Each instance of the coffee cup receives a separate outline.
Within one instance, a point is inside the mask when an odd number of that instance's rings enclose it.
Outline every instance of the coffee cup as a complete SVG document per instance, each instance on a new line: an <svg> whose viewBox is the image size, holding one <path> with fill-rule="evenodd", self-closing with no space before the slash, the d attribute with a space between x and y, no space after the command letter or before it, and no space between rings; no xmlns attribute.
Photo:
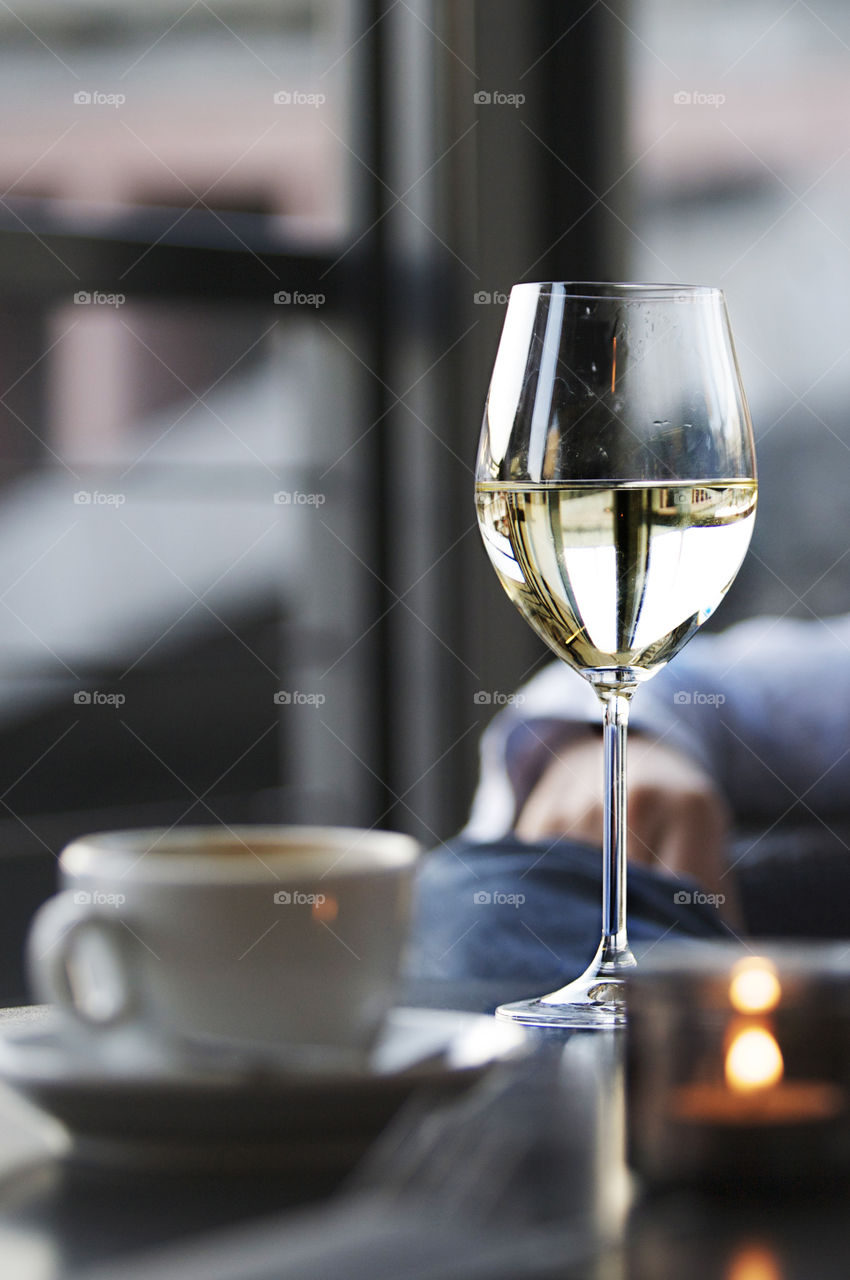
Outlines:
<svg viewBox="0 0 850 1280"><path fill-rule="evenodd" d="M392 1003L406 927L417 842L402 834L341 828L279 827L218 827L109 832L76 839L60 855L60 892L38 910L28 937L28 966L36 998L56 1006L68 1042L114 1067L132 1069L228 1052L285 1066L362 1065Z"/></svg>

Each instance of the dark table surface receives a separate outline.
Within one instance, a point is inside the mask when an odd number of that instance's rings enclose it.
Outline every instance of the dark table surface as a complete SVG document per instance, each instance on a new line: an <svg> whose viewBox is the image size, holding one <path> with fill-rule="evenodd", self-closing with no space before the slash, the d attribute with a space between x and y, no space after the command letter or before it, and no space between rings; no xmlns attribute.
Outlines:
<svg viewBox="0 0 850 1280"><path fill-rule="evenodd" d="M850 1274L850 1197L840 1186L828 1192L754 1197L745 1192L721 1197L676 1192L648 1196L625 1169L624 1034L594 1032L541 1040L540 1060L558 1060L559 1102L541 1116L537 1102L524 1113L524 1095L504 1094L468 1124L470 1181L441 1205L437 1191L434 1212L421 1213L414 1193L405 1197L395 1186L375 1195L374 1186L317 1196L316 1188L267 1174L158 1176L76 1169L63 1160L60 1132L7 1088L0 1085L0 1276L5 1280L55 1280L95 1275L101 1280L202 1280L302 1277L312 1280L379 1280L383 1277L597 1277L601 1280L829 1280ZM418 986L403 993L407 1005L486 1011L498 1000L529 994L490 983ZM496 1189L505 1167L496 1138L499 1125L514 1107L517 1124L541 1129L514 1171L516 1181ZM449 1267L436 1242L429 1258L430 1240L437 1239L453 1260ZM491 1173L494 1190L489 1210L486 1193ZM449 1167L438 1176L448 1185L454 1173ZM487 1142L494 1143L491 1170L487 1164ZM458 1215L445 1210L445 1203L460 1205Z"/></svg>

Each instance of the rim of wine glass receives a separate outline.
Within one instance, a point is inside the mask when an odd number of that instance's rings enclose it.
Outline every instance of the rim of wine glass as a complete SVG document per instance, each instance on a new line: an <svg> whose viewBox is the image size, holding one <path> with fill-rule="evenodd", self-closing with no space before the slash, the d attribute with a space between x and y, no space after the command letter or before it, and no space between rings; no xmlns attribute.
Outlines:
<svg viewBox="0 0 850 1280"><path fill-rule="evenodd" d="M538 282L525 282L513 285L511 293L522 290L535 290L540 294L550 294L556 289L566 297L581 299L594 299L629 300L636 297L649 301L666 301L685 295L689 298L723 298L723 291L719 287L708 285L632 282L542 281Z"/></svg>

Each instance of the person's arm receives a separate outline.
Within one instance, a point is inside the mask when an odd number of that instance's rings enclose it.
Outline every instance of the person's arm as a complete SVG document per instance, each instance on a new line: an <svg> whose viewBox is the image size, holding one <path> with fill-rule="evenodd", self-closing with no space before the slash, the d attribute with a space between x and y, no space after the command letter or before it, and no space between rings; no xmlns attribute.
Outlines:
<svg viewBox="0 0 850 1280"><path fill-rule="evenodd" d="M635 706L648 693L648 718L661 729L664 720L673 720L682 732L681 742L698 744L702 757L739 821L777 820L798 801L825 817L847 811L850 798L850 617L846 616L812 620L761 618L738 624L725 632L698 637L678 658L635 697Z"/></svg>
<svg viewBox="0 0 850 1280"><path fill-rule="evenodd" d="M642 734L632 734L629 745L627 777L628 813L626 839L628 859L677 878L689 876L718 897L718 904L734 915L734 885L725 881L729 810L722 794L706 771L679 749ZM602 763L599 737L589 731L566 746L547 765L519 812L514 831L521 840L537 843L566 838L595 846L602 845L604 826Z"/></svg>
<svg viewBox="0 0 850 1280"><path fill-rule="evenodd" d="M559 748L585 733L587 725L599 720L598 701L587 683L559 662L552 662L516 692L510 703L493 718L481 737L479 781L464 834L471 839L484 840L499 839L512 830L522 805L548 763L555 757Z"/></svg>
<svg viewBox="0 0 850 1280"><path fill-rule="evenodd" d="M465 833L470 839L497 839L513 829L518 816L547 768L571 746L578 747L594 734L601 780L601 752L598 739L602 716L601 704L589 684L562 662L552 662L516 692L510 704L495 716L482 736L480 747L480 775ZM661 738L705 767L706 763L699 736L667 713L666 698L651 699L648 684L639 690L629 718L633 732L642 732L652 739Z"/></svg>
<svg viewBox="0 0 850 1280"><path fill-rule="evenodd" d="M758 619L737 625L724 633L699 636L666 668L636 692L630 723L645 739L680 753L709 776L738 819L778 818L799 798L823 815L846 809L850 775L850 744L844 722L850 706L850 616L824 620ZM600 707L588 684L562 663L554 663L518 692L517 701L496 717L483 736L481 778L466 833L473 838L494 839L510 831L550 763L600 721Z"/></svg>

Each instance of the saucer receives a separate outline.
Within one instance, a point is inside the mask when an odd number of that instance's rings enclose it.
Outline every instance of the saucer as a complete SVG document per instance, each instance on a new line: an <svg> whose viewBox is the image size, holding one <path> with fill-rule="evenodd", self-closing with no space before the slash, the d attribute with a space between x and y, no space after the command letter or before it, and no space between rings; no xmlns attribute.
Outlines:
<svg viewBox="0 0 850 1280"><path fill-rule="evenodd" d="M215 1173L266 1170L303 1177L341 1175L351 1168L411 1094L425 1089L436 1098L458 1093L472 1085L494 1065L527 1052L530 1041L519 1026L486 1016L452 1011L404 1008L392 1010L367 1068L314 1073L290 1071L286 1074L231 1066L118 1075L68 1050L51 1009L16 1011L0 1020L0 1080L62 1124L70 1135L68 1161L138 1170Z"/></svg>

